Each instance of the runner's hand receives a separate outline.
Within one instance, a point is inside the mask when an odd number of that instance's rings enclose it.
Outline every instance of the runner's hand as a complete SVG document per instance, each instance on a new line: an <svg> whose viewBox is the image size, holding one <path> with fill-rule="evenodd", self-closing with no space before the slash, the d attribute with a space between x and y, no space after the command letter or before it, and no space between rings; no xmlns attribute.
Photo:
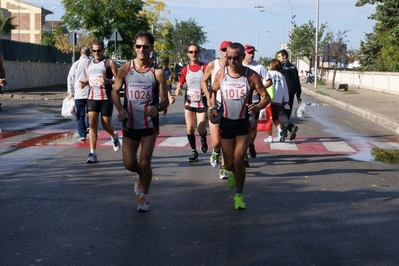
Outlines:
<svg viewBox="0 0 399 266"><path fill-rule="evenodd" d="M118 116L117 117L119 122L121 122L128 118L128 114L126 110L124 109L122 109L122 110L118 112Z"/></svg>

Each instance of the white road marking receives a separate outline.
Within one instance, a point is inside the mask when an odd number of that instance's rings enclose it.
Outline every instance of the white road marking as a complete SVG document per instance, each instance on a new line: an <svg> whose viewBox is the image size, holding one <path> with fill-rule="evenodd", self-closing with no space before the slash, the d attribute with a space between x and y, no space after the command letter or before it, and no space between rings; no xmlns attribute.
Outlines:
<svg viewBox="0 0 399 266"><path fill-rule="evenodd" d="M353 153L357 151L354 149L344 141L337 140L331 139L321 139L319 140L326 149L331 152L353 152Z"/></svg>
<svg viewBox="0 0 399 266"><path fill-rule="evenodd" d="M287 141L283 142L276 142L270 143L270 146L271 150L289 150L298 151L298 148L295 142L291 141ZM276 140L278 141L277 138Z"/></svg>
<svg viewBox="0 0 399 266"><path fill-rule="evenodd" d="M393 149L398 150L399 148L399 144L395 142L377 142L371 141L371 143L379 148L384 149Z"/></svg>
<svg viewBox="0 0 399 266"><path fill-rule="evenodd" d="M188 144L188 140L186 136L179 136L177 137L169 137L159 144L158 146L169 147L184 147Z"/></svg>

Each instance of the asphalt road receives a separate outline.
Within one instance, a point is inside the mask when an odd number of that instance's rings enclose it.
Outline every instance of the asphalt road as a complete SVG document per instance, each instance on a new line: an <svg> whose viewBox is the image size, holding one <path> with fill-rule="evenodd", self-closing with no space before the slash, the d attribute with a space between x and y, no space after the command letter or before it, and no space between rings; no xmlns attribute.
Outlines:
<svg viewBox="0 0 399 266"><path fill-rule="evenodd" d="M227 182L218 178L218 168L212 168L209 163L210 152L200 155L199 162L192 164L186 161L191 152L188 146L178 147L157 146L154 152L153 163L154 176L150 191L151 211L147 213L136 213L137 198L133 191L134 175L123 168L121 152L116 153L106 142L108 137L102 133L98 164L89 165L85 162L89 149L87 143L80 143L74 138L75 122L59 118L61 101L35 101L27 100L2 102L0 126L3 130L0 140L0 256L2 265L397 265L399 260L399 212L398 167L372 161L369 150L378 143L394 145L398 143L396 134L369 121L330 105L326 105L314 98L304 95L304 101L321 104L307 107L306 118L292 120L300 127L296 141L288 144L299 149L279 149L279 143L269 144L263 143L264 133L259 133L256 144L258 157L250 160L244 194L247 210L238 212L234 208L234 191L227 188ZM161 117L161 131L159 144L166 138L186 136L181 97L165 117ZM334 148L346 142L355 152L333 152L320 148L322 142L330 142ZM47 132L73 132L55 137ZM120 124L114 119L115 129L120 130ZM47 137L51 141L43 141L43 133ZM11 137L12 132L23 133Z"/></svg>

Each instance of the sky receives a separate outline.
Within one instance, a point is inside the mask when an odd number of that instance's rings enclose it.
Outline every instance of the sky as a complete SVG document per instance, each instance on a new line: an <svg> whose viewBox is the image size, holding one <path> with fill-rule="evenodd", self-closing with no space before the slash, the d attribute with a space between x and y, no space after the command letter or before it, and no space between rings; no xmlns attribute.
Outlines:
<svg viewBox="0 0 399 266"><path fill-rule="evenodd" d="M282 42L287 43L290 27L291 5L295 23L299 26L310 21L316 22L317 12L317 0L241 0L198 0L194 1L180 0L164 0L170 13L162 14L174 24L176 19L180 21L185 21L192 17L198 25L202 26L208 40L202 47L208 49L219 49L220 42L227 40L255 46L257 50L257 56L272 57L276 51L280 50ZM375 6L370 5L355 7L356 0L319 0L319 25L327 23L328 30L335 32L349 30L346 38L349 49L358 49L361 41L365 39L365 33L372 32L375 21L366 18L375 12ZM54 20L61 20L61 16L65 13L60 0L25 0L23 1L51 10L54 6ZM53 20L53 15L46 16L47 21ZM263 5L263 9L254 7Z"/></svg>

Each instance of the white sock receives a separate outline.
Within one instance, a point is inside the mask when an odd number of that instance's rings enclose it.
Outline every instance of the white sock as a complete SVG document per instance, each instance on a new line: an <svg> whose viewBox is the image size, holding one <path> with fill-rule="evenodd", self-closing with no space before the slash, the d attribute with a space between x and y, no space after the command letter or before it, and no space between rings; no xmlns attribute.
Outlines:
<svg viewBox="0 0 399 266"><path fill-rule="evenodd" d="M144 194L142 193L141 192L140 197L144 197L148 203L149 200L149 195L148 194Z"/></svg>
<svg viewBox="0 0 399 266"><path fill-rule="evenodd" d="M95 149L91 149L90 152L90 153L95 154Z"/></svg>

